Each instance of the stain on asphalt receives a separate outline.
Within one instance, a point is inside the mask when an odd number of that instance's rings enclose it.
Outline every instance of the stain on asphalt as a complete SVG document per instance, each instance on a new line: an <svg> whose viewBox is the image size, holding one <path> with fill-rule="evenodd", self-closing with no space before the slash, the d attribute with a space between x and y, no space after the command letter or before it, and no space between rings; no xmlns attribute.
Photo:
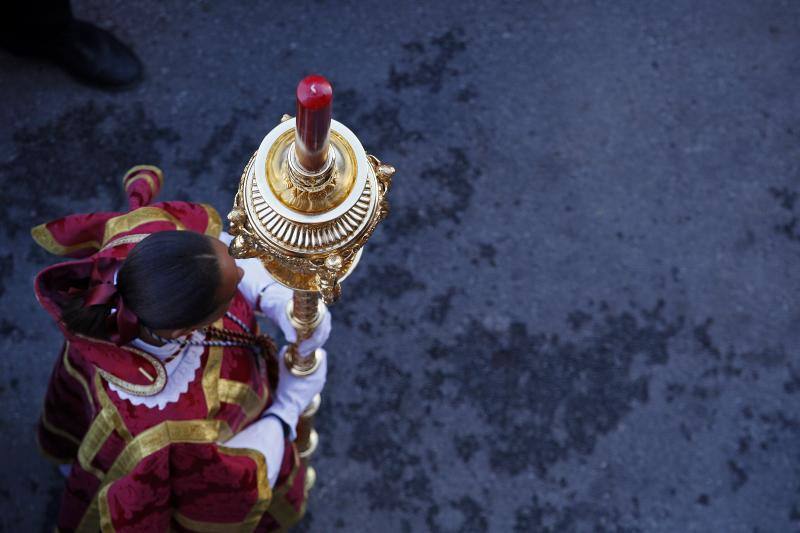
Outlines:
<svg viewBox="0 0 800 533"><path fill-rule="evenodd" d="M401 103L396 101L382 100L375 101L364 96L354 89L350 88L336 88L333 110L334 117L355 130L366 150L382 159L388 153L395 153L405 155L415 144L424 139L423 132L407 127L404 123ZM363 109L364 102L370 102L373 106L367 110Z"/></svg>
<svg viewBox="0 0 800 533"><path fill-rule="evenodd" d="M438 162L423 169L418 180L424 183L427 192L414 206L402 205L398 206L387 220L382 230L388 234L391 240L411 237L416 233L433 227L446 220L459 224L470 205L474 190L473 181L481 174L481 170L473 165L464 149L457 147L450 147L442 156Z"/></svg>
<svg viewBox="0 0 800 533"><path fill-rule="evenodd" d="M478 252L476 256L472 257L470 261L474 265L478 266L483 263L492 267L496 267L497 265L495 260L497 255L497 249L492 243L478 243Z"/></svg>
<svg viewBox="0 0 800 533"><path fill-rule="evenodd" d="M745 471L733 460L729 460L727 464L729 470L732 476L732 490L735 492L739 490L747 481L748 477Z"/></svg>
<svg viewBox="0 0 800 533"><path fill-rule="evenodd" d="M431 505L426 515L426 522L431 531L474 533L487 531L488 524L484 507L471 497L466 495L458 499L447 503L443 508L438 505Z"/></svg>
<svg viewBox="0 0 800 533"><path fill-rule="evenodd" d="M105 195L112 198L112 205L94 205L94 210L122 209L125 205L121 183L124 171L137 164L159 164L162 146L176 142L179 138L173 130L161 126L150 117L141 103L125 106L113 104L99 104L91 102L69 109L53 120L38 127L18 129L13 135L17 154L8 162L0 165L5 208L0 213L0 221L9 235L55 218L73 213L65 204ZM91 154L91 163L74 154ZM19 186L25 182L31 186Z"/></svg>
<svg viewBox="0 0 800 533"><path fill-rule="evenodd" d="M14 256L11 254L4 254L0 256L0 297L5 293L5 285L7 278L11 276L13 272L14 268Z"/></svg>
<svg viewBox="0 0 800 533"><path fill-rule="evenodd" d="M798 227L798 215L795 211L795 207L798 197L798 192L785 187L770 187L769 191L773 198L778 201L779 206L785 211L789 213L789 218L783 222L774 226L775 231L780 234L793 241L800 242L800 227Z"/></svg>
<svg viewBox="0 0 800 533"><path fill-rule="evenodd" d="M348 457L354 461L367 463L372 466L375 476L365 481L360 495L367 500L371 511L382 509L408 512L419 509L419 500L430 492L430 477L419 452L403 443L414 442L420 438L418 421L400 416L412 399L409 394L413 387L411 373L401 369L396 362L369 352L354 381L364 397L343 404L341 412L343 419L358 437L353 440L347 451ZM373 383L381 383L382 394L376 396L370 392Z"/></svg>
<svg viewBox="0 0 800 533"><path fill-rule="evenodd" d="M456 57L467 49L467 43L464 37L464 31L459 28L454 28L430 39L426 42L416 41L409 42L403 45L405 56L400 67L392 66L390 72L388 86L396 92L410 87L426 87L430 93L438 93L447 80L460 74L460 70L452 65Z"/></svg>
<svg viewBox="0 0 800 533"><path fill-rule="evenodd" d="M263 134L264 124L259 122L264 120L262 110L269 107L271 99L266 98L249 108L236 107L229 111L226 120L210 128L204 145L191 156L180 161L181 170L187 171L190 185L215 181L219 183L220 190L233 195L238 187L242 171L257 148ZM198 196L196 192L191 195L184 194L185 199ZM276 116L272 127L280 123ZM293 110L286 110L293 114Z"/></svg>
<svg viewBox="0 0 800 533"><path fill-rule="evenodd" d="M233 141L239 125L242 119L242 112L233 112L226 121L213 127L205 144L200 150L196 152L196 157L184 160L181 163L189 174L189 178L192 183L196 183L198 179L207 179L212 162L222 156L224 151L230 148ZM243 169L246 164L247 159L240 163Z"/></svg>
<svg viewBox="0 0 800 533"><path fill-rule="evenodd" d="M450 287L443 293L432 297L431 302L428 307L426 313L427 318L436 325L442 325L446 319L451 309L453 297L461 291L454 287Z"/></svg>
<svg viewBox="0 0 800 533"><path fill-rule="evenodd" d="M403 125L401 106L395 103L391 104L384 101L378 101L372 109L359 115L357 123L359 132L364 138L363 142L367 144L369 152L379 155L391 152L395 152L403 155L407 154L411 144L424 140L422 131L410 129Z"/></svg>
<svg viewBox="0 0 800 533"><path fill-rule="evenodd" d="M6 339L10 339L16 341L20 340L25 336L24 330L15 323L4 318L0 320L0 338Z"/></svg>
<svg viewBox="0 0 800 533"><path fill-rule="evenodd" d="M668 361L668 342L683 329L684 318L669 319L664 316L663 305L658 304L652 310L636 313L627 311L613 312L605 306L592 319L586 333L567 340L555 335L530 331L530 325L517 322L511 324L506 332L497 333L476 320L452 343L436 343L428 350L437 353L457 353L471 364L452 367L443 363L441 375L429 374L428 379L444 380L428 387L433 401L467 402L477 408L495 435L485 439L492 467L501 473L512 474L531 467L542 476L551 465L574 453L591 454L598 438L612 430L635 405L647 402L649 395L648 374L632 375L631 371L637 357L647 366L662 365ZM444 391L443 383L451 384L459 393L454 397ZM514 439L498 439L496 435L515 435Z"/></svg>
<svg viewBox="0 0 800 533"><path fill-rule="evenodd" d="M480 444L478 438L472 434L460 436L454 436L454 446L459 457L463 462L468 463L480 448Z"/></svg>
<svg viewBox="0 0 800 533"><path fill-rule="evenodd" d="M641 533L643 529L633 526L622 526L622 514L618 509L605 505L601 502L571 502L569 497L566 505L560 508L546 502L542 502L534 495L531 503L518 509L515 514L514 533L521 533L535 532L540 533L557 533L569 531L588 531L626 533Z"/></svg>
<svg viewBox="0 0 800 533"><path fill-rule="evenodd" d="M367 268L367 274L352 286L352 298L367 298L376 297L391 300L395 299L410 291L424 290L426 286L423 282L417 280L411 271L401 266L393 264L376 265L371 263Z"/></svg>

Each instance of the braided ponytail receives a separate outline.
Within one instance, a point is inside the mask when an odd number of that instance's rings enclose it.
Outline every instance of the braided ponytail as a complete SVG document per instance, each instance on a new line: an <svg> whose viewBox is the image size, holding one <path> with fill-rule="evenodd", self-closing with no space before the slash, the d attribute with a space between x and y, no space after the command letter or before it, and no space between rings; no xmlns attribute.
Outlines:
<svg viewBox="0 0 800 533"><path fill-rule="evenodd" d="M73 332L92 337L104 339L108 337L107 320L112 311L113 303L84 306L84 298L81 296L71 299L64 305L62 313L62 319L67 328Z"/></svg>
<svg viewBox="0 0 800 533"><path fill-rule="evenodd" d="M131 310L142 324L152 329L173 329L193 326L209 316L219 305L216 294L222 275L211 238L191 231L163 231L148 236L134 247L122 264L117 276L116 289L125 307ZM109 339L108 319L114 308L114 302L86 306L86 294L71 299L62 306L62 320L70 331L97 338Z"/></svg>

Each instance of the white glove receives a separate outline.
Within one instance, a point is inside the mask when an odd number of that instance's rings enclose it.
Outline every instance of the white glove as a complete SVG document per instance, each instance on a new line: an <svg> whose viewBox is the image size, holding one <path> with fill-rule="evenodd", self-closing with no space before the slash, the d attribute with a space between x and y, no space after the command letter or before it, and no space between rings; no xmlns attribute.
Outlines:
<svg viewBox="0 0 800 533"><path fill-rule="evenodd" d="M262 418L252 423L223 444L227 447L253 449L258 451L264 456L267 468L267 475L270 487L274 487L278 477L284 453L284 436L283 427L280 421L273 416Z"/></svg>
<svg viewBox="0 0 800 533"><path fill-rule="evenodd" d="M279 326L288 342L293 344L297 339L297 333L286 312L287 305L293 296L293 291L277 283L273 283L260 292L260 306L263 313ZM306 356L315 350L322 347L329 338L331 330L331 319L330 312L326 311L322 321L309 338L302 341L298 348L301 355Z"/></svg>
<svg viewBox="0 0 800 533"><path fill-rule="evenodd" d="M277 388L271 405L264 414L273 414L283 420L290 429L290 440L294 441L296 437L296 428L299 418L303 411L311 402L314 397L322 391L326 380L327 370L327 355L324 349L319 349L316 355L321 359L319 366L315 372L307 376L299 377L293 375L286 366L284 362L284 355L288 347L284 347L281 351L278 358L279 364L279 376Z"/></svg>

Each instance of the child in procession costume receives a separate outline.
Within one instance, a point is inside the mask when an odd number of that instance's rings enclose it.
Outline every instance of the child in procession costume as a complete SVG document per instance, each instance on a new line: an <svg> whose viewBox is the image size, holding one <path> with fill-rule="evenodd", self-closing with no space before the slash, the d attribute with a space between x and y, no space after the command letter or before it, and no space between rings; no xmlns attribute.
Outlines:
<svg viewBox="0 0 800 533"><path fill-rule="evenodd" d="M46 268L34 280L38 301L60 326L66 341L51 376L38 429L41 451L61 464L67 478L57 523L59 531L269 531L283 529L297 522L305 510L305 469L293 444L299 415L325 384L325 365L309 377L296 378L286 369L270 338L259 334L254 312L260 311L277 323L290 343L297 336L284 310L293 293L273 280L257 259L234 260L227 254L228 234L222 233L219 215L208 205L180 202L151 203L164 181L160 169L142 165L129 170L123 181L130 205L129 212L76 214L33 228L34 239L49 252L74 259ZM330 333L330 314L299 348L303 355L321 347Z"/></svg>

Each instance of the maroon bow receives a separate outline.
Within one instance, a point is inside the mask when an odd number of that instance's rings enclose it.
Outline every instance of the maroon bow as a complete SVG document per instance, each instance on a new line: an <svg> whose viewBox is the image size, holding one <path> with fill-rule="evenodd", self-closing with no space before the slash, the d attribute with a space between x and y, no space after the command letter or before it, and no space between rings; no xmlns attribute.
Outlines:
<svg viewBox="0 0 800 533"><path fill-rule="evenodd" d="M106 327L111 341L118 345L125 344L137 337L139 330L139 321L137 316L133 311L126 307L117 287L114 282L114 277L122 264L121 260L110 258L102 258L95 261L89 286L84 299L84 307L93 305L112 304L113 310L106 319Z"/></svg>

